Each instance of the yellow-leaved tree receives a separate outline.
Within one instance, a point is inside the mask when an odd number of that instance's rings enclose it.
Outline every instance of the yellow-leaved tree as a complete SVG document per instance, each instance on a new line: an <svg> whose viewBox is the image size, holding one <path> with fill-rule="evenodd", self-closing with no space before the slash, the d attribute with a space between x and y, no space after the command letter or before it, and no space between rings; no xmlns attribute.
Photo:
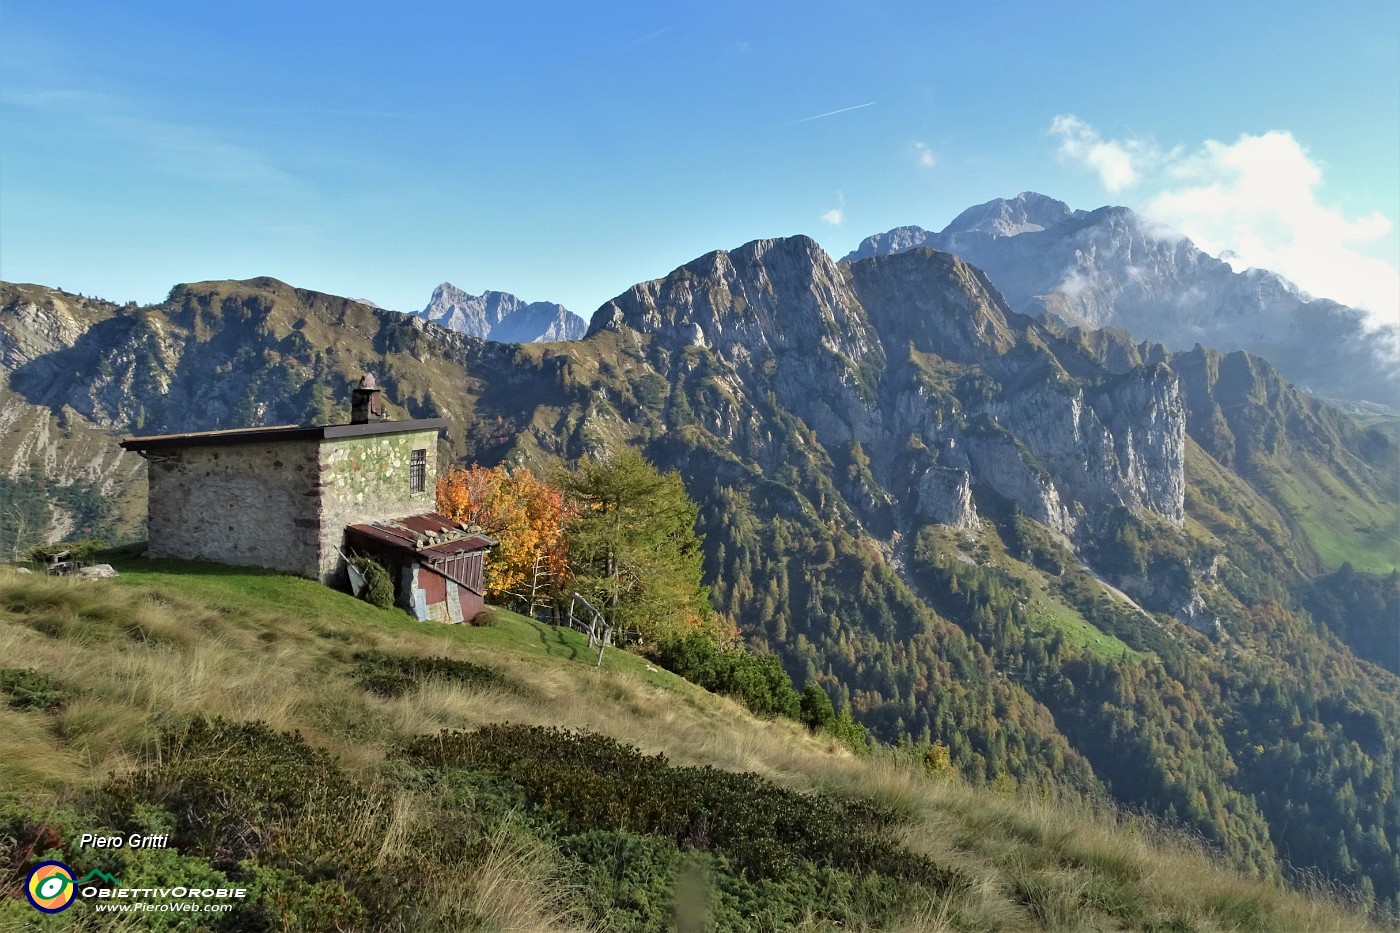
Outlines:
<svg viewBox="0 0 1400 933"><path fill-rule="evenodd" d="M529 468L509 469L502 464L490 469L474 465L469 469L453 469L437 480L437 512L453 520L480 527L485 534L499 541L485 563L486 596L492 601L518 603L530 611L549 601L552 591L562 584L567 568L567 543L564 531L570 513L559 488L536 477Z"/></svg>

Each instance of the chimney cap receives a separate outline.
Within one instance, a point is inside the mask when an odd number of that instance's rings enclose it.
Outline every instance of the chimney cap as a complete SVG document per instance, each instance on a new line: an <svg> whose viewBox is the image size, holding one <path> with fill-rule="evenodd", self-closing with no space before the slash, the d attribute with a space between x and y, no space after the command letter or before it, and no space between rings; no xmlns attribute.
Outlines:
<svg viewBox="0 0 1400 933"><path fill-rule="evenodd" d="M367 372L362 375L359 385L359 388L364 389L376 389L376 381L374 375L371 373Z"/></svg>

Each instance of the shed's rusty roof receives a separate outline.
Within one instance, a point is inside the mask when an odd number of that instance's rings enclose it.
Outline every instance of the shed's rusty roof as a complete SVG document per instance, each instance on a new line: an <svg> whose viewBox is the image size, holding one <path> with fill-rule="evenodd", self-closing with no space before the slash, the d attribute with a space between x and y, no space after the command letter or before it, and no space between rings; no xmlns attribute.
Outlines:
<svg viewBox="0 0 1400 933"><path fill-rule="evenodd" d="M405 517L350 525L347 530L396 549L410 551L430 563L448 559L462 554L487 550L497 545L497 541L478 533L471 532L464 526L436 513L422 513Z"/></svg>
<svg viewBox="0 0 1400 933"><path fill-rule="evenodd" d="M423 553L431 555L436 559L444 559L466 553L489 549L495 546L498 542L479 534L473 534L466 538L450 541L423 549Z"/></svg>

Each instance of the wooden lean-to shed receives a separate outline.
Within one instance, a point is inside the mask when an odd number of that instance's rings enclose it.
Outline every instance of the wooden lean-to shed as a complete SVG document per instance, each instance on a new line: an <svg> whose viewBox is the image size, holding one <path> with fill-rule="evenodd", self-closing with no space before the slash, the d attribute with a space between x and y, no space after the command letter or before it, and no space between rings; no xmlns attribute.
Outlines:
<svg viewBox="0 0 1400 933"><path fill-rule="evenodd" d="M497 542L435 513L425 513L404 517L350 525L346 530L346 540L351 551L373 557L385 565L394 577L397 602L420 620L458 623L470 620L484 609L484 556Z"/></svg>

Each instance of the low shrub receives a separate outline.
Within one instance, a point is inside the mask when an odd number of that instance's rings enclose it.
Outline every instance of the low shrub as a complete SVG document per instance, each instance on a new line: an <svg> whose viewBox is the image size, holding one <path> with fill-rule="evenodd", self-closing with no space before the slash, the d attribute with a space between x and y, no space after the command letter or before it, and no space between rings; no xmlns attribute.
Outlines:
<svg viewBox="0 0 1400 933"><path fill-rule="evenodd" d="M523 692L523 686L513 679L490 667L447 657L422 657L401 655L375 650L365 650L352 655L356 665L353 675L361 686L373 693L387 698L400 697L424 682L435 680L472 687L497 689L517 693Z"/></svg>
<svg viewBox="0 0 1400 933"><path fill-rule="evenodd" d="M113 821L126 820L136 804L158 805L173 815L176 828L171 844L206 855L215 867L229 868L248 858L297 862L300 853L320 848L321 843L335 850L335 823L350 823L366 809L366 793L342 772L333 756L307 745L300 735L274 732L261 724L198 719L183 732L170 731L162 739L156 765L112 778L104 788L105 808ZM277 833L266 832L267 825L281 828Z"/></svg>
<svg viewBox="0 0 1400 933"><path fill-rule="evenodd" d="M798 719L801 713L800 698L776 656L767 654L755 654L740 648L726 649L718 646L703 633L693 633L682 638L669 640L658 646L655 655L658 664L707 689L736 699L757 715L770 717L779 716Z"/></svg>
<svg viewBox="0 0 1400 933"><path fill-rule="evenodd" d="M370 557L355 555L350 557L350 563L365 576L367 587L360 597L365 601L381 609L391 609L395 607L395 590L392 576L384 564Z"/></svg>
<svg viewBox="0 0 1400 933"><path fill-rule="evenodd" d="M385 802L346 775L333 755L309 746L298 734L275 732L262 724L200 719L183 731L169 731L162 737L155 764L109 779L95 802L96 817L122 833L147 831L154 813L170 828L170 847L182 856L200 859L211 869L249 884L251 899L237 908L239 929L366 929L398 909L395 879L380 872L375 860L387 819Z"/></svg>
<svg viewBox="0 0 1400 933"><path fill-rule="evenodd" d="M67 560L84 561L106 548L106 542L98 540L80 540L74 541L49 543L36 546L26 552L25 559L32 563L44 563L57 555L67 552Z"/></svg>
<svg viewBox="0 0 1400 933"><path fill-rule="evenodd" d="M896 813L875 803L790 791L751 773L733 773L709 767L672 767L661 754L652 758L600 734L494 723L473 732L447 731L415 740L404 753L416 764L442 769L463 768L507 776L522 788L528 801L568 836L606 829L660 837L684 848L713 852L729 860L740 873L757 878L780 879L818 867L861 874L876 873L906 882L943 889L954 881L953 874L924 856L912 853L895 844L890 831Z"/></svg>
<svg viewBox="0 0 1400 933"><path fill-rule="evenodd" d="M40 862L60 858L63 838L71 826L79 824L82 818L74 811L66 807L60 812L36 813L16 799L0 798L0 894L18 893L28 872Z"/></svg>
<svg viewBox="0 0 1400 933"><path fill-rule="evenodd" d="M33 669L22 669L2 668L0 672L0 694L9 696L8 703L11 708L21 710L54 710L62 705L64 697L62 687L49 675Z"/></svg>

